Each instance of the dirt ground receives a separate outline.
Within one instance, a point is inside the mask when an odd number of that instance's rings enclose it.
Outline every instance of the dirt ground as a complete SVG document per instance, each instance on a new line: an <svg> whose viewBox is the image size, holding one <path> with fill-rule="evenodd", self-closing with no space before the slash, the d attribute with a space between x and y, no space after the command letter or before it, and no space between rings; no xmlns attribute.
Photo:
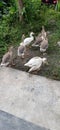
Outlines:
<svg viewBox="0 0 60 130"><path fill-rule="evenodd" d="M25 57L23 59L20 57L16 55L14 59L14 64L16 65L12 66L12 67L16 69L17 69L28 72L29 68L24 66L24 64L28 61L33 57L38 56L42 57L44 56L40 53L39 48L36 48L30 47L26 49ZM15 48L15 54L17 54L17 48ZM36 73L39 74L41 72ZM46 56L45 55L45 57L46 57ZM43 67L42 66L42 68L43 68Z"/></svg>
<svg viewBox="0 0 60 130"><path fill-rule="evenodd" d="M14 59L14 63L15 65L11 67L13 68L24 71L28 72L29 68L24 66L24 64L28 61L33 57L38 56L42 57L46 57L48 61L48 59L47 52L44 56L40 51L38 46L37 48L35 47L29 47L29 49L28 47L25 55L25 58L23 59L20 57L16 55L16 57ZM36 73L34 72L32 73L39 75L44 75L47 70L48 72L49 64L48 66L46 65L42 65L40 71ZM15 50L15 54L17 51L17 47ZM48 74L47 77L49 77Z"/></svg>
<svg viewBox="0 0 60 130"><path fill-rule="evenodd" d="M48 65L42 65L40 71L39 70L36 74L34 71L34 74L47 77L52 79L59 80L60 80L60 48L58 46L54 48L54 51L50 46L48 49L45 55L44 55L40 52L39 47L35 48L37 47L31 47L30 45L29 49L28 47L25 55L25 58L23 59L18 56L17 55L17 47L14 47L14 52L13 50L14 54L13 58L14 57L13 59L15 60L13 60L15 65L11 66L12 68L24 71L28 72L29 68L24 66L24 64L28 61L33 57L38 56L42 57L46 57L48 62ZM1 63L1 58L0 61Z"/></svg>

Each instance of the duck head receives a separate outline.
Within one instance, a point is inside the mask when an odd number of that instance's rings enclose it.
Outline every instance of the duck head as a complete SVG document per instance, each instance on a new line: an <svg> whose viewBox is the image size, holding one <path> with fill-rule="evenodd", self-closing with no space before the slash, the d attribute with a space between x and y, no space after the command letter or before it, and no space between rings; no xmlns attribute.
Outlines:
<svg viewBox="0 0 60 130"><path fill-rule="evenodd" d="M42 58L42 60L43 64L49 65L48 64L47 58Z"/></svg>
<svg viewBox="0 0 60 130"><path fill-rule="evenodd" d="M12 45L9 49L9 52L13 51L13 47Z"/></svg>
<svg viewBox="0 0 60 130"><path fill-rule="evenodd" d="M31 32L30 35L30 37L34 35L34 32Z"/></svg>
<svg viewBox="0 0 60 130"><path fill-rule="evenodd" d="M42 30L44 30L44 26L42 24Z"/></svg>

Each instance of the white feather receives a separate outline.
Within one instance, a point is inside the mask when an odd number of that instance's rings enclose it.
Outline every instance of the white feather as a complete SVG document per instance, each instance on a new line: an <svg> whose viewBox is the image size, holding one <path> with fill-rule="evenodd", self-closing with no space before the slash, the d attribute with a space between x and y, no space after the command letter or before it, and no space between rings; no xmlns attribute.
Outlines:
<svg viewBox="0 0 60 130"><path fill-rule="evenodd" d="M30 44L34 39L33 34L35 33L31 32L30 35L30 37L25 38L23 42L24 43L19 44L22 45L26 46L30 45Z"/></svg>

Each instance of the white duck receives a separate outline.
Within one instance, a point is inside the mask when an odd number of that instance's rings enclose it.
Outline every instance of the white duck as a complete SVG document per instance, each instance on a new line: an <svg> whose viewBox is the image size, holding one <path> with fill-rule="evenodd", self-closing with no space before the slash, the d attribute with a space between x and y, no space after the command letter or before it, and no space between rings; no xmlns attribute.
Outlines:
<svg viewBox="0 0 60 130"><path fill-rule="evenodd" d="M30 34L30 37L25 38L23 41L22 45L25 46L29 46L32 41L34 40L34 35L33 37L34 33L32 31Z"/></svg>
<svg viewBox="0 0 60 130"><path fill-rule="evenodd" d="M21 57L22 58L24 58L26 50L26 47L22 45L21 44L18 48L17 53L17 55Z"/></svg>
<svg viewBox="0 0 60 130"><path fill-rule="evenodd" d="M38 70L36 71L40 70L40 69L42 65L42 63L47 63L47 59L46 58L42 58L37 56L35 57L34 57L31 59L25 64L23 65L29 67L30 67L29 72L32 72Z"/></svg>
<svg viewBox="0 0 60 130"><path fill-rule="evenodd" d="M45 52L47 50L48 46L48 39L47 38L43 38L45 39L41 42L40 47L40 52Z"/></svg>
<svg viewBox="0 0 60 130"><path fill-rule="evenodd" d="M2 61L0 66L8 66L11 62L13 64L12 58L13 52L13 47L12 45L9 49L9 51L3 55Z"/></svg>

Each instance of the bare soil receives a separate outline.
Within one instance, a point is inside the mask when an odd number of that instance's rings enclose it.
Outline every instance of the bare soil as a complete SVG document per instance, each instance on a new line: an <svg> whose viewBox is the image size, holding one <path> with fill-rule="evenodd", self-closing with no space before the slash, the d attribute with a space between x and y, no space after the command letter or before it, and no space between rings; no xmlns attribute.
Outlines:
<svg viewBox="0 0 60 130"><path fill-rule="evenodd" d="M29 68L24 66L24 64L28 61L33 57L38 56L42 57L46 57L48 62L48 65L42 65L40 70L36 73L34 71L34 74L47 77L52 79L59 80L60 80L60 47L59 46L55 46L54 44L53 48L51 44L50 44L48 49L46 53L46 54L43 55L40 51L38 46L37 48L35 47L31 47L30 45L29 49L28 47L25 55L25 58L23 59L17 56L17 47L14 47L13 55L14 53L13 58L13 60L15 65L10 66L15 69L21 70L27 72L28 72ZM0 61L1 63L1 59L0 57Z"/></svg>
<svg viewBox="0 0 60 130"><path fill-rule="evenodd" d="M46 76L46 77L58 80L60 80L60 79L59 75L60 77L58 70L57 72L56 66L58 65L59 68L59 64L56 63L59 61L56 61L56 56L54 52L53 52L51 56L51 53L48 49L47 51L45 55L44 55L40 52L39 47L36 48L30 47L29 48L28 47L25 55L25 58L23 59L17 56L17 48L15 48L15 53L16 55L14 59L14 63L15 65L11 67L13 68L24 71L28 72L29 68L24 66L25 63L31 59L31 58L36 56L45 57L47 58L49 64L47 65L42 65L42 66L39 72L33 74L41 75L42 76Z"/></svg>

